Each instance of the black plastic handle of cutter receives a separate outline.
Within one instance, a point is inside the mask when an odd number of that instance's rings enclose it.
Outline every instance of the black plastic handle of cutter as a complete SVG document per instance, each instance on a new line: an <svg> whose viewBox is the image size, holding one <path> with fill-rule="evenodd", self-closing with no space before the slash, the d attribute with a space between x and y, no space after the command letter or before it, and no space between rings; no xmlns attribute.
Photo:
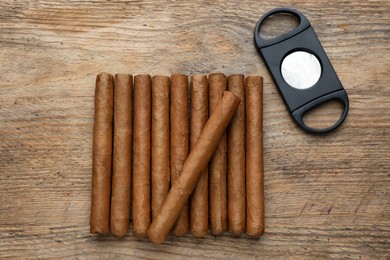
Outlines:
<svg viewBox="0 0 390 260"><path fill-rule="evenodd" d="M322 134L327 133L335 129L343 123L348 113L349 107L349 102L348 97L345 90L339 90L316 99L306 104L292 112L292 116L299 127L308 132L315 134ZM307 126L303 121L303 117L306 112L315 107L326 102L335 99L339 100L344 104L344 109L342 114L338 121L333 125L327 128L320 129Z"/></svg>
<svg viewBox="0 0 390 260"><path fill-rule="evenodd" d="M315 34L307 18L301 13L293 9L287 8L276 8L264 14L259 20L256 25L254 35L254 39L256 47L266 64L296 124L302 129L313 134L321 134L330 132L340 126L344 121L348 113L349 107L349 102L348 97ZM282 58L280 54L287 54L291 51L302 49L309 51L314 51L321 63L323 75L317 85L306 90L291 90L282 77L280 70ZM337 99L343 103L344 109L340 118L334 125L323 129L313 128L306 125L303 120L304 114L314 107L333 99ZM287 32L271 39L265 39L260 36L260 29L264 21L271 16L279 13L284 13L292 15L299 20L298 26ZM301 98L306 95L310 98ZM328 92L328 86L330 87Z"/></svg>
<svg viewBox="0 0 390 260"><path fill-rule="evenodd" d="M289 8L275 8L262 16L257 23L255 29L255 42L258 49L260 49L275 44L292 37L292 36L296 35L311 26L307 18L301 13L296 10ZM274 38L268 40L264 39L260 36L260 28L262 24L266 19L272 15L278 14L279 13L285 13L290 14L296 17L299 21L299 25L295 28L286 33L280 35Z"/></svg>

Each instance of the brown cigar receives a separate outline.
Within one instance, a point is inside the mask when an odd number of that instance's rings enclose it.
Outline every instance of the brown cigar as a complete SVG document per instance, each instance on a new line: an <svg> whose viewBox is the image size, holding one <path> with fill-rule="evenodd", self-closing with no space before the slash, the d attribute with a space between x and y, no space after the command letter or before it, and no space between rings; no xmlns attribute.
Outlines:
<svg viewBox="0 0 390 260"><path fill-rule="evenodd" d="M133 166L133 181L132 228L134 235L139 238L147 236L147 231L150 225L151 219L150 194L150 170L151 124L151 77L148 75L138 75L134 77L134 110L133 143L133 151L134 155Z"/></svg>
<svg viewBox="0 0 390 260"><path fill-rule="evenodd" d="M188 113L188 76L181 74L173 74L171 77L171 88L170 119L171 155L170 159L171 163L171 183L174 183L178 178L181 172L189 151L189 136ZM189 228L189 220L188 203L186 203L183 208L183 209L172 230L176 236L181 236L187 233Z"/></svg>
<svg viewBox="0 0 390 260"><path fill-rule="evenodd" d="M112 180L111 203L111 214L110 223L111 233L116 236L121 237L125 236L128 230L129 221L130 201L131 169L132 128L132 75L124 74L116 74L114 84L114 133L113 156L113 173Z"/></svg>
<svg viewBox="0 0 390 260"><path fill-rule="evenodd" d="M245 213L246 207L245 196L245 102L244 79L244 75L240 74L235 75L228 76L228 90L240 98L241 102L227 130L228 135L227 139L228 143L228 219L229 232L238 236L243 232L245 232Z"/></svg>
<svg viewBox="0 0 390 260"><path fill-rule="evenodd" d="M227 187L226 183L227 171L227 142L226 133L224 133L213 156L210 161L209 165L210 201L210 219L211 233L214 235L221 235L227 228ZM209 110L211 115L216 108L216 104L226 89L227 85L227 80L225 75L221 73L215 73L209 75Z"/></svg>
<svg viewBox="0 0 390 260"><path fill-rule="evenodd" d="M162 76L158 75L153 77L152 82L152 162L151 176L152 182L152 220L155 218L163 202L169 191L170 171L169 151L170 147L169 139L169 95L170 81L168 76Z"/></svg>
<svg viewBox="0 0 390 260"><path fill-rule="evenodd" d="M262 126L263 122L263 78L258 76L248 76L245 81L246 107L246 197L247 201L246 226L247 234L255 238L260 237L264 231L264 191L263 168L263 130Z"/></svg>
<svg viewBox="0 0 390 260"><path fill-rule="evenodd" d="M148 236L149 240L155 243L161 243L164 241L179 215L190 194L193 190L203 170L207 165L218 145L219 141L224 133L240 102L239 98L230 92L225 92L218 103L202 131L195 146L191 151L187 159L184 164L183 169L178 180L172 186L161 208L156 217L153 221L148 231Z"/></svg>
<svg viewBox="0 0 390 260"><path fill-rule="evenodd" d="M191 129L190 144L191 150L194 149L196 143L202 130L208 119L208 83L206 75L199 74L191 76L191 82L190 86L191 90ZM194 237L203 237L207 235L208 229L208 170L207 166L202 172L191 196L190 203L190 225L191 231Z"/></svg>
<svg viewBox="0 0 390 260"><path fill-rule="evenodd" d="M111 181L112 151L112 133L113 111L113 90L114 92L113 75L106 73L99 73L96 78L95 99L94 129L93 144L93 158L92 181L91 216L90 214L90 232L104 234L110 232L110 203Z"/></svg>

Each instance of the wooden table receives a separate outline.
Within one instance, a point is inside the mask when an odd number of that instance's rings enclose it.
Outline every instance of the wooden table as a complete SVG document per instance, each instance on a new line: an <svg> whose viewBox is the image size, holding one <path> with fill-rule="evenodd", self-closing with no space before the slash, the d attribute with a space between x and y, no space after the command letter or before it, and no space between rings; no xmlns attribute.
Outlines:
<svg viewBox="0 0 390 260"><path fill-rule="evenodd" d="M314 258L388 258L390 252L390 1L281 1L198 1L193 3L181 1L28 1L0 1L0 258L133 258L169 259L178 258L245 258L254 259L279 257ZM106 236L100 237L89 233L94 84L96 75L99 71L159 74L216 72L264 75L264 141L266 216L266 232L260 240L252 240L246 237L234 238L228 235L195 239L190 235L180 238L170 237L163 245L154 245L147 241L138 241L130 234L123 239ZM350 112L346 122L336 131L323 137L303 133L292 121L253 44L253 30L258 18L265 12L280 5L297 8L309 18L350 98ZM334 113L329 109L314 112L322 123L328 122Z"/></svg>

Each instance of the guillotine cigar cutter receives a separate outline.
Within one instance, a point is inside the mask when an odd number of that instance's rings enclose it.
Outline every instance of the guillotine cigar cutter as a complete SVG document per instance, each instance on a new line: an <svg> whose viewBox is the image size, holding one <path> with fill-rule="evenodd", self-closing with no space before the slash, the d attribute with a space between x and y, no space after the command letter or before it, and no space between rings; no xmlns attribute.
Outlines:
<svg viewBox="0 0 390 260"><path fill-rule="evenodd" d="M330 132L342 124L348 113L349 105L348 96L341 83L327 56L307 18L302 14L295 10L287 8L278 8L270 11L263 15L258 22L255 28L254 38L256 47L267 67L293 119L299 127L308 132L314 134ZM305 124L303 120L304 114L311 109L331 100L340 100L344 107L341 116L335 124L329 127L320 129L311 127ZM265 20L271 16L280 13L289 14L295 16L299 22L298 26L286 33L271 39L265 39L260 36L260 28Z"/></svg>

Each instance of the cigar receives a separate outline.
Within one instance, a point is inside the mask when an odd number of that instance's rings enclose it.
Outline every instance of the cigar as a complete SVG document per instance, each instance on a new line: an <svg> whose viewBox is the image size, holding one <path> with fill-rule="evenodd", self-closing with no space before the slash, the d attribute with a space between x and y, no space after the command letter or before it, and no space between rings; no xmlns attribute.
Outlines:
<svg viewBox="0 0 390 260"><path fill-rule="evenodd" d="M150 171L151 123L151 77L148 75L138 75L134 77L134 110L133 143L133 153L134 157L133 164L133 181L132 214L132 230L134 235L138 238L146 237L151 220L150 191Z"/></svg>
<svg viewBox="0 0 390 260"><path fill-rule="evenodd" d="M245 102L244 79L244 75L240 74L228 76L228 90L240 98L241 102L227 130L228 150L228 210L228 222L229 232L237 237L243 232L245 232L245 213L246 209L245 192Z"/></svg>
<svg viewBox="0 0 390 260"><path fill-rule="evenodd" d="M114 82L114 132L113 155L113 171L112 180L111 203L111 214L110 223L111 233L116 236L121 237L125 236L128 230L129 223L130 199L131 171L131 159L132 137L132 75L124 74L116 74Z"/></svg>
<svg viewBox="0 0 390 260"><path fill-rule="evenodd" d="M170 111L170 131L171 149L170 153L171 171L171 183L174 183L178 179L183 167L184 163L187 158L189 151L189 142L188 107L188 77L183 74L173 74L171 77L171 85L170 92L171 96ZM187 233L189 228L189 214L188 203L186 203L183 208L183 209L172 230L174 235L181 236Z"/></svg>
<svg viewBox="0 0 390 260"><path fill-rule="evenodd" d="M193 190L201 174L203 169L207 167L208 162L217 148L219 141L224 133L240 102L239 98L230 92L225 92L218 103L202 131L195 146L191 151L187 159L184 164L183 169L178 179L171 188L160 210L148 230L148 237L151 242L159 244L164 241L179 215L190 194Z"/></svg>
<svg viewBox="0 0 390 260"><path fill-rule="evenodd" d="M152 220L155 218L169 190L170 172L169 150L170 152L169 133L169 95L170 81L168 76L162 76L158 75L153 77L152 82L152 153L151 151L152 159L151 179L152 181L152 198L151 202L152 208Z"/></svg>
<svg viewBox="0 0 390 260"><path fill-rule="evenodd" d="M246 197L247 201L246 224L246 230L248 235L255 238L259 238L264 233L264 188L263 165L263 91L263 78L258 76L250 76L246 78L245 84L246 106Z"/></svg>
<svg viewBox="0 0 390 260"><path fill-rule="evenodd" d="M113 93L114 87L112 75L107 73L99 73L96 78L95 99L94 129L93 144L92 187L91 209L90 222L90 232L104 234L109 233L110 229L110 203L111 181L112 153L112 138L113 106Z"/></svg>
<svg viewBox="0 0 390 260"><path fill-rule="evenodd" d="M226 133L224 133L213 156L210 161L209 165L210 201L210 227L212 235L221 235L227 228L227 187L226 183L227 173L227 142ZM226 89L227 83L226 75L220 73L209 74L209 110L211 115L216 108L216 104Z"/></svg>
<svg viewBox="0 0 390 260"><path fill-rule="evenodd" d="M208 83L206 75L197 74L192 76L191 77L191 82L190 86L191 92L191 116L190 149L193 150L201 132L207 121L208 117ZM202 171L190 199L190 226L191 232L194 237L205 237L208 232L208 209L209 205L208 200L208 170L206 166Z"/></svg>

